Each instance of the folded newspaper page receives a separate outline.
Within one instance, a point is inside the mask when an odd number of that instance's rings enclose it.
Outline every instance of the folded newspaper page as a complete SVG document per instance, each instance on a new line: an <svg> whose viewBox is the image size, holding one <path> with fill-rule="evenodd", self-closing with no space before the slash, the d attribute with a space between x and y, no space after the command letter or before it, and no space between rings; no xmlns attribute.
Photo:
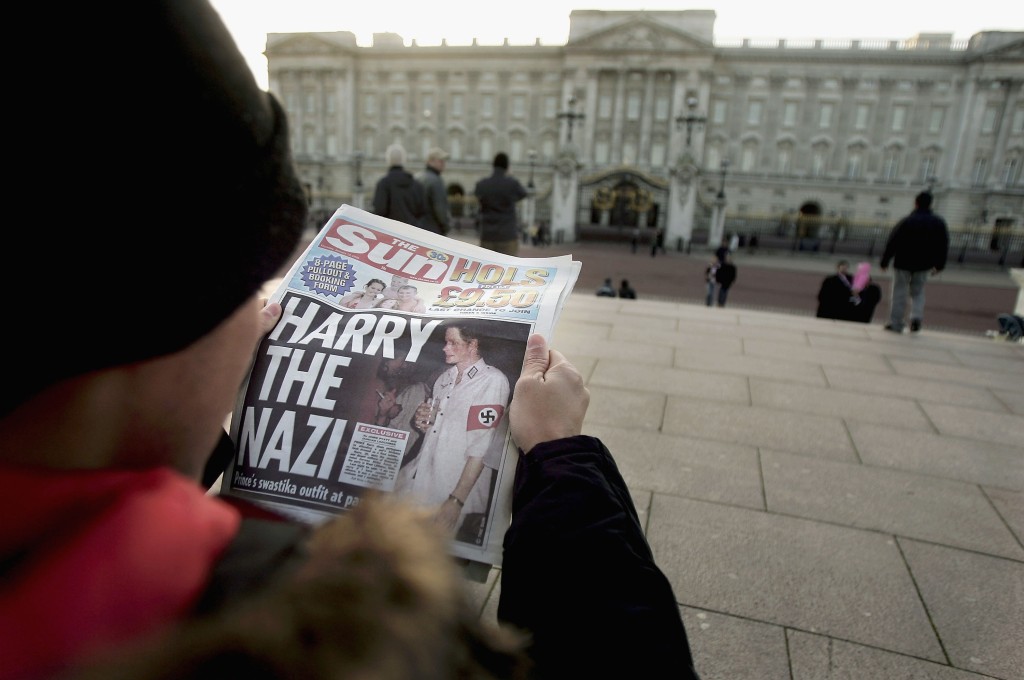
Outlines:
<svg viewBox="0 0 1024 680"><path fill-rule="evenodd" d="M398 494L435 511L439 521L451 529L453 555L500 566L502 541L511 513L511 492L518 451L510 437L507 410L524 359L527 337L536 332L549 338L581 266L569 256L546 258L513 258L344 205L334 213L270 296L284 307L282 317L258 348L250 374L230 420L236 456L222 478L222 493L241 497L303 522L317 523L355 506L369 489Z"/></svg>

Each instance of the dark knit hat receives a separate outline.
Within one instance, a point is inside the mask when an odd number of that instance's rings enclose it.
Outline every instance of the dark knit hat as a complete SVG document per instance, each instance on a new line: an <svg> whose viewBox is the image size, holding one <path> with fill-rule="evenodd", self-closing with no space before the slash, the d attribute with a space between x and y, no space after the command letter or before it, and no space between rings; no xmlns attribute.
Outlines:
<svg viewBox="0 0 1024 680"><path fill-rule="evenodd" d="M0 410L3 414L54 382L98 369L177 352L214 329L291 260L306 222L306 198L292 162L285 114L275 99L259 87L219 16L205 0L152 0L104 9L94 7L49 12L56 27L46 36L57 57L75 60L76 75L33 75L21 92L34 107L10 126L26 141L14 140L14 162L24 165L17 188L20 206L31 203L32 214L18 225L20 246L6 245L4 261L12 286L2 337L9 368Z"/></svg>

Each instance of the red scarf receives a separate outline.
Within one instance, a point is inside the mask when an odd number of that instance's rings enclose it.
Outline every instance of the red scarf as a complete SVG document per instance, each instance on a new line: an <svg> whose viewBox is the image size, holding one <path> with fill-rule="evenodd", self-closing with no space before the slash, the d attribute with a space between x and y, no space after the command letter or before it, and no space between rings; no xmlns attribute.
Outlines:
<svg viewBox="0 0 1024 680"><path fill-rule="evenodd" d="M237 532L240 520L238 511L208 495L194 482L168 469L71 471L0 467L0 517L0 564L4 564L0 600L0 678L21 678L54 671L79 658L156 630L184 616L205 588L211 566Z"/></svg>

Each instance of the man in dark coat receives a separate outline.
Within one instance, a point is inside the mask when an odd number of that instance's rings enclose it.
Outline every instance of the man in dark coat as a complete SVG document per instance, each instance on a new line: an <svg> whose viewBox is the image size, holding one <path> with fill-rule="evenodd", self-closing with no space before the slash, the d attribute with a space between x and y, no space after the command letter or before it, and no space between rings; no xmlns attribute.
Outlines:
<svg viewBox="0 0 1024 680"><path fill-rule="evenodd" d="M519 240L519 226L516 211L516 203L527 196L527 191L518 180L508 175L509 159L506 153L501 152L496 155L493 161L493 175L477 182L474 193L479 203L480 235L480 243L481 247L501 253L514 256L518 254Z"/></svg>
<svg viewBox="0 0 1024 680"><path fill-rule="evenodd" d="M423 188L426 207L422 227L432 232L446 235L450 230L450 212L446 189L441 174L445 169L448 153L437 147L433 147L428 153L425 169L416 178Z"/></svg>
<svg viewBox="0 0 1024 680"><path fill-rule="evenodd" d="M393 144L386 149L385 157L389 168L387 174L377 182L373 202L373 213L418 227L422 227L426 214L426 202L423 188L404 167L406 156L404 148L398 144Z"/></svg>
<svg viewBox="0 0 1024 680"><path fill-rule="evenodd" d="M905 323L907 296L911 297L910 332L918 332L922 325L925 300L924 289L929 273L936 274L942 271L946 264L949 245L949 237L946 221L931 211L932 195L926 191L918 194L915 199L915 209L896 224L889 237L880 262L881 271L886 271L891 260L894 264L895 270L893 278L890 319L884 329L901 334Z"/></svg>

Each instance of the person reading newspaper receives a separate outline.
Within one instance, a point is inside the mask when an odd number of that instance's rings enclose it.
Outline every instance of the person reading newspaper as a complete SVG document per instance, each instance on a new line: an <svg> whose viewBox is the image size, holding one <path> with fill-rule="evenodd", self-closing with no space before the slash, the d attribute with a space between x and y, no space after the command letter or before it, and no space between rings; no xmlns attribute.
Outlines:
<svg viewBox="0 0 1024 680"><path fill-rule="evenodd" d="M468 598L438 527L411 506L374 497L318 528L291 523L254 506L209 495L197 482L247 371L255 346L282 314L279 304L261 305L259 290L291 258L306 224L306 197L290 157L286 115L273 96L260 90L222 22L206 0L165 0L118 9L133 31L127 35L91 7L67 8L50 25L65 38L87 31L99 50L126 50L155 64L150 77L125 88L121 71L101 70L88 80L88 90L145 105L148 136L102 106L81 109L62 135L35 115L25 125L60 148L77 180L66 199L82 211L108 193L108 179L90 170L95 157L146 171L121 175L118 211L105 211L102 236L72 220L55 222L48 243L61 274L47 269L44 259L9 250L6 272L21 288L3 348L23 369L8 375L0 404L1 560L5 567L0 596L0 678L176 678L258 674L262 677L556 677L569 666L588 674L594 667L689 668L689 649L673 593L650 555L626 489L603 445L580 434L588 397L578 373L534 336L511 410L513 436L523 452L503 573L502 616L522 632L484 625ZM56 108L72 92L40 88L33 99ZM175 198L149 206L153 185ZM69 302L64 294L69 279L84 293Z"/></svg>

